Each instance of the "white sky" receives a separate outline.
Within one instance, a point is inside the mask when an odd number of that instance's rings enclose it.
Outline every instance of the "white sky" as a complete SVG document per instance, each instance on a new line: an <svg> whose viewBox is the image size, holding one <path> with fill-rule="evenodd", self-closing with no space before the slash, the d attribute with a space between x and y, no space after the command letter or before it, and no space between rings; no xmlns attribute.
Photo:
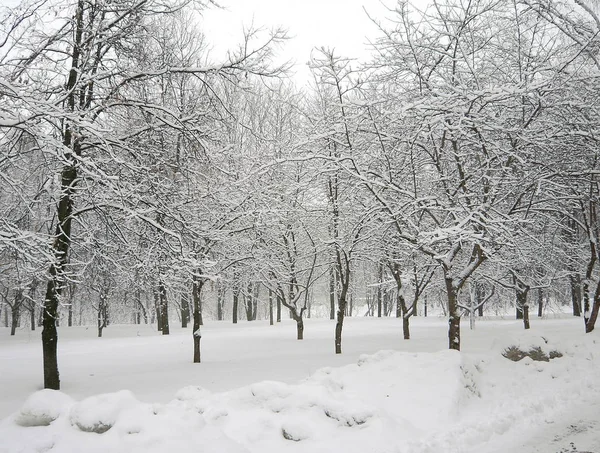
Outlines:
<svg viewBox="0 0 600 453"><path fill-rule="evenodd" d="M381 0L218 0L224 9L220 10L213 8L203 13L204 17L203 30L209 43L213 46L213 55L235 47L242 39L242 32L244 25L247 29L252 23L256 27L276 28L280 26L286 29L291 38L280 51L284 60L296 60L297 79L305 80L308 75L306 64L310 58L311 49L323 46L336 49L338 56L354 58L364 58L368 55L367 44L368 38L374 38L377 34L377 29L365 12L365 8L373 18L385 18L387 10ZM394 5L396 0L382 0L387 5Z"/></svg>

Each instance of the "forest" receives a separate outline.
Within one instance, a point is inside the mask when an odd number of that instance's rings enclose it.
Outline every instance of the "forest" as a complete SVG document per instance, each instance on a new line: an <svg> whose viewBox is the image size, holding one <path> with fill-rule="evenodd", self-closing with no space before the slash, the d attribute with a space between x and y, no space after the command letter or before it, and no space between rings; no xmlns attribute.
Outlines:
<svg viewBox="0 0 600 453"><path fill-rule="evenodd" d="M593 330L600 310L599 181L600 10L593 0L434 0L425 8L398 1L381 21L369 62L358 62L329 48L316 48L310 62L311 80L301 87L288 76L291 64L285 63L286 30L247 29L244 41L220 61L211 57L209 40L198 27L198 16L213 3L205 0L29 0L1 11L0 34L0 322L18 336L23 328L42 329L44 388L60 389L57 326L95 325L99 337L110 324L155 323L164 336L174 322L190 329L190 359L200 363L202 320L269 319L271 324L291 317L297 329L289 335L302 341L307 317L335 318L332 353L341 353L345 316L401 317L403 339L410 339L410 318L434 313L448 318L448 348L461 350L461 319L469 318L471 327L484 312L516 315L529 330L531 317L568 305L586 333Z"/></svg>

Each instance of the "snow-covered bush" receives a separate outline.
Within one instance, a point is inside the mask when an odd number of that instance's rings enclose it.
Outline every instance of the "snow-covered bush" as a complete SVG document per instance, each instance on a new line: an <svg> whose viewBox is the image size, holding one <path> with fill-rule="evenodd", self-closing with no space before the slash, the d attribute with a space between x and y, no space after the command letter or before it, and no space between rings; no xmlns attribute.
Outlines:
<svg viewBox="0 0 600 453"><path fill-rule="evenodd" d="M83 431L101 434L109 430L116 422L120 413L124 410L139 404L139 402L130 391L124 390L118 392L98 395L87 398L73 406L71 410L70 417L71 423Z"/></svg>
<svg viewBox="0 0 600 453"><path fill-rule="evenodd" d="M73 404L73 400L68 396L60 391L45 389L32 394L25 402L19 411L15 416L14 420L18 425L26 427L41 426L47 426L68 410L69 407Z"/></svg>

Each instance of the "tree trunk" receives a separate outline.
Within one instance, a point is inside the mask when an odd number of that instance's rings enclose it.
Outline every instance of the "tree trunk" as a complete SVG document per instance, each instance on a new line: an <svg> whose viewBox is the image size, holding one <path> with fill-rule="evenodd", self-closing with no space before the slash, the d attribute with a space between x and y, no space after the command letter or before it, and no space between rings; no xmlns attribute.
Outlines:
<svg viewBox="0 0 600 453"><path fill-rule="evenodd" d="M68 306L68 321L67 325L68 327L72 327L73 323L73 305L72 300L70 300Z"/></svg>
<svg viewBox="0 0 600 453"><path fill-rule="evenodd" d="M570 282L571 298L572 304L573 316L581 317L581 299L582 301L581 292L581 276L578 274L572 274L569 278Z"/></svg>
<svg viewBox="0 0 600 453"><path fill-rule="evenodd" d="M97 317L98 337L101 338L103 334L103 330L108 324L108 312L107 305L108 301L107 300L108 296L104 289L101 291L98 309Z"/></svg>
<svg viewBox="0 0 600 453"><path fill-rule="evenodd" d="M521 318L519 319L523 319L524 329L530 329L529 310L528 302L527 300L529 288L528 287L524 288L518 287L516 290L516 304L521 314Z"/></svg>
<svg viewBox="0 0 600 453"><path fill-rule="evenodd" d="M593 304L590 312L590 300L589 295L584 307L584 312L585 332L590 333L594 330L600 309L600 280L596 284L596 288L595 292L593 296Z"/></svg>
<svg viewBox="0 0 600 453"><path fill-rule="evenodd" d="M159 295L160 313L162 328L162 335L169 335L170 333L169 325L168 306L168 302L166 289L162 280L159 280L159 284L158 291Z"/></svg>
<svg viewBox="0 0 600 453"><path fill-rule="evenodd" d="M271 289L269 288L268 292L269 308L269 323L271 326L274 325L274 316L273 297L273 293Z"/></svg>
<svg viewBox="0 0 600 453"><path fill-rule="evenodd" d="M239 289L235 288L233 290L233 301L232 316L232 320L233 324L237 324L238 320L238 313L239 293Z"/></svg>
<svg viewBox="0 0 600 453"><path fill-rule="evenodd" d="M347 302L346 299L349 285L350 273L349 263L346 266L346 281L343 281L338 302L337 320L336 324L335 333L335 354L342 354L342 334L344 318L345 311Z"/></svg>
<svg viewBox="0 0 600 453"><path fill-rule="evenodd" d="M424 300L424 317L427 317L428 315L428 297L429 296L425 295Z"/></svg>
<svg viewBox="0 0 600 453"><path fill-rule="evenodd" d="M72 124L66 119L62 138L64 149L69 150L64 157L68 163L61 171L60 195L56 215L57 222L54 241L52 246L54 258L48 272L48 280L44 302L42 320L42 338L44 381L44 388L56 390L60 390L60 379L58 367L57 352L58 336L56 327L58 318L59 299L65 284L64 272L69 258L70 248L74 190L77 183L77 159L81 154L81 147L80 142L75 136ZM68 94L66 102L69 111L74 113L75 109L77 92L76 87L79 70L79 62L83 32L83 22L84 0L79 0L74 17L75 21L75 29L74 42L71 51L71 66L64 91Z"/></svg>
<svg viewBox="0 0 600 453"><path fill-rule="evenodd" d="M12 306L11 313L12 314L11 321L11 327L10 336L14 336L19 323L20 311L20 303L14 302L16 303Z"/></svg>
<svg viewBox="0 0 600 453"><path fill-rule="evenodd" d="M404 340L409 340L410 338L410 332L409 323L410 317L405 315L402 319L403 323L403 334Z"/></svg>
<svg viewBox="0 0 600 453"><path fill-rule="evenodd" d="M303 340L304 324L302 316L298 316L300 317L295 317L296 319L295 318L297 325L297 339L299 340Z"/></svg>
<svg viewBox="0 0 600 453"><path fill-rule="evenodd" d="M540 287L538 290L538 312L537 316L541 318L543 315L543 306L544 304L543 291Z"/></svg>
<svg viewBox="0 0 600 453"><path fill-rule="evenodd" d="M141 294L139 288L136 292L136 297L138 308L138 320L140 317L140 311L146 325L147 323L148 325L148 317L146 309L141 300ZM142 322L140 320L138 323Z"/></svg>
<svg viewBox="0 0 600 453"><path fill-rule="evenodd" d="M193 278L192 294L193 304L193 343L194 347L193 354L193 363L201 363L200 347L201 335L200 331L201 321L201 293L204 281L200 276L202 273L200 268L197 273Z"/></svg>
<svg viewBox="0 0 600 453"><path fill-rule="evenodd" d="M380 318L382 317L382 307L383 297L382 292L383 270L383 263L379 263L378 268L378 283L376 296L377 298L377 317Z"/></svg>
<svg viewBox="0 0 600 453"><path fill-rule="evenodd" d="M219 321L223 321L224 319L224 311L225 291L219 282L217 289L217 320Z"/></svg>
<svg viewBox="0 0 600 453"><path fill-rule="evenodd" d="M282 304L281 300L281 296L277 295L276 301L277 299L276 312L276 320L277 322L281 322L281 308Z"/></svg>
<svg viewBox="0 0 600 453"><path fill-rule="evenodd" d="M342 333L344 317L344 311L345 307L338 307L336 327L335 330L335 353L340 355L342 351L341 347L342 341Z"/></svg>
<svg viewBox="0 0 600 453"><path fill-rule="evenodd" d="M458 303L458 296L457 291L453 284L451 276L445 276L445 281L447 293L448 303L449 327L448 335L449 341L449 349L460 351L460 317Z"/></svg>
<svg viewBox="0 0 600 453"><path fill-rule="evenodd" d="M155 288L153 292L154 298L154 311L156 319L157 325L157 329L158 331L162 331L162 322L163 320L161 315L161 311L160 298L159 291Z"/></svg>
<svg viewBox="0 0 600 453"><path fill-rule="evenodd" d="M330 318L331 320L335 319L335 275L333 266L330 266L329 279L329 291L330 313Z"/></svg>
<svg viewBox="0 0 600 453"><path fill-rule="evenodd" d="M180 302L181 306L181 318L182 328L187 328L190 316L189 303L187 298L185 294L181 294L181 298Z"/></svg>

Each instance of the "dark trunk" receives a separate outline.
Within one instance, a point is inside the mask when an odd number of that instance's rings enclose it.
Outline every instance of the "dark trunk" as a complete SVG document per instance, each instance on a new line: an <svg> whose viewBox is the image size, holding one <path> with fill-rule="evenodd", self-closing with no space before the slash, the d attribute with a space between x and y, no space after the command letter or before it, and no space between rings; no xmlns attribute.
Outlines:
<svg viewBox="0 0 600 453"><path fill-rule="evenodd" d="M590 312L589 306L590 302L588 297L585 307L584 312L585 330L587 334L594 330L600 309L600 281L598 281L596 285L596 289L593 296L593 305Z"/></svg>
<svg viewBox="0 0 600 453"><path fill-rule="evenodd" d="M225 292L224 288L222 288L221 284L218 284L217 291L217 320L221 322L224 318L224 310Z"/></svg>
<svg viewBox="0 0 600 453"><path fill-rule="evenodd" d="M200 335L201 317L201 293L204 281L200 276L202 271L199 268L198 274L193 277L192 295L193 303L193 341L194 345L193 358L193 363L201 363L200 349L201 333Z"/></svg>
<svg viewBox="0 0 600 453"><path fill-rule="evenodd" d="M162 322L163 320L161 314L160 297L159 292L156 288L153 292L154 298L154 308L155 316L157 323L157 329L158 331L162 331Z"/></svg>
<svg viewBox="0 0 600 453"><path fill-rule="evenodd" d="M378 268L378 283L376 296L377 298L377 317L381 318L382 314L382 304L383 300L382 293L383 269L383 263L379 263Z"/></svg>
<svg viewBox="0 0 600 453"><path fill-rule="evenodd" d="M572 274L569 279L570 281L571 298L572 304L573 315L580 317L581 315L581 276L578 274Z"/></svg>
<svg viewBox="0 0 600 453"><path fill-rule="evenodd" d="M458 297L457 291L453 284L452 278L449 276L445 276L445 280L447 293L448 303L449 327L448 338L449 336L449 349L460 351L460 317L457 297Z"/></svg>
<svg viewBox="0 0 600 453"><path fill-rule="evenodd" d="M246 313L246 317L247 321L252 321L256 320L257 304L257 298L258 296L255 291L255 284L249 284L247 288L247 292L244 296L244 306Z"/></svg>
<svg viewBox="0 0 600 453"><path fill-rule="evenodd" d="M527 298L528 297L529 287L517 284L516 295L516 302L517 308L521 314L521 318L517 319L523 319L524 328L529 330L530 326L529 313L529 308Z"/></svg>
<svg viewBox="0 0 600 453"><path fill-rule="evenodd" d="M342 340L342 333L344 317L344 311L345 307L339 306L338 308L336 325L335 332L335 354L341 354L342 350L341 348Z"/></svg>
<svg viewBox="0 0 600 453"><path fill-rule="evenodd" d="M68 305L68 321L67 325L68 327L72 327L73 323L73 302L71 299L70 302Z"/></svg>
<svg viewBox="0 0 600 453"><path fill-rule="evenodd" d="M335 319L335 275L333 266L330 266L329 279L329 292L330 314L330 319Z"/></svg>
<svg viewBox="0 0 600 453"><path fill-rule="evenodd" d="M58 369L57 350L58 339L57 328L59 300L65 284L65 274L71 242L71 231L74 193L78 178L77 171L77 160L81 153L81 146L79 140L75 136L72 124L67 119L65 123L62 140L65 149L70 151L65 152L64 159L68 162L61 172L60 194L56 215L57 221L53 246L54 261L50 266L48 274L48 281L43 305L42 324L43 328L42 337L44 380L44 388L60 390L60 378ZM82 41L84 1L79 0L75 14L75 33L71 56L71 66L65 89L67 95L67 109L74 113L77 93L75 89L79 71L80 45Z"/></svg>
<svg viewBox="0 0 600 453"><path fill-rule="evenodd" d="M304 325L302 316L296 316L295 318L297 325L297 339L299 340L303 340Z"/></svg>
<svg viewBox="0 0 600 453"><path fill-rule="evenodd" d="M274 314L273 293L271 289L268 290L269 310L269 323L270 325L274 325Z"/></svg>
<svg viewBox="0 0 600 453"><path fill-rule="evenodd" d="M427 317L428 315L428 299L427 295L425 295L424 300L424 317Z"/></svg>
<svg viewBox="0 0 600 453"><path fill-rule="evenodd" d="M484 284L479 282L474 283L476 284L475 290L477 297L477 308L478 316L483 318L484 314L483 310L484 304L480 304L480 302L486 297Z"/></svg>
<svg viewBox="0 0 600 453"><path fill-rule="evenodd" d="M32 331L35 331L35 320L36 322L35 315L35 305L33 302L31 307L30 314L30 326Z"/></svg>
<svg viewBox="0 0 600 453"><path fill-rule="evenodd" d="M169 325L168 308L168 302L166 288L160 279L158 288L160 309L161 327L162 335L169 335L170 333Z"/></svg>
<svg viewBox="0 0 600 453"><path fill-rule="evenodd" d="M410 339L410 335L409 322L410 318L408 316L404 316L403 319L403 332L404 340L408 340Z"/></svg>
<svg viewBox="0 0 600 453"><path fill-rule="evenodd" d="M350 274L350 268L349 263L347 263L345 269L346 272L344 278L339 280L343 281L338 302L337 320L336 324L335 333L335 354L342 354L341 344L342 346L342 333L343 327L344 317L347 301L346 301L349 284Z"/></svg>
<svg viewBox="0 0 600 453"><path fill-rule="evenodd" d="M11 308L11 315L12 313L11 322L11 328L10 335L13 336L15 335L17 327L19 326L20 311L21 305L21 298L19 295L20 291L16 292L14 304Z"/></svg>
<svg viewBox="0 0 600 453"><path fill-rule="evenodd" d="M276 320L277 322L281 322L281 309L282 303L281 296L279 295L277 295L276 316Z"/></svg>
<svg viewBox="0 0 600 453"><path fill-rule="evenodd" d="M188 301L185 295L183 294L181 295L180 304L180 308L181 324L182 328L187 328L189 320L189 306Z"/></svg>
<svg viewBox="0 0 600 453"><path fill-rule="evenodd" d="M518 298L515 305L516 313L516 319L518 320L523 319L523 309L521 305L519 305L519 303Z"/></svg>
<svg viewBox="0 0 600 453"><path fill-rule="evenodd" d="M141 293L139 289L136 292L136 298L138 309L138 323L140 323L141 322L140 317L140 313L143 318L145 324L148 324L148 317L146 309L142 302L141 297Z"/></svg>
<svg viewBox="0 0 600 453"><path fill-rule="evenodd" d="M233 300L232 317L232 321L235 325L236 324L238 320L238 311L239 295L239 291L238 289L234 287L232 293L233 291Z"/></svg>
<svg viewBox="0 0 600 453"><path fill-rule="evenodd" d="M102 337L103 333L103 329L108 325L108 294L104 291L107 291L103 289L100 295L99 305L98 308L97 316L98 338Z"/></svg>
<svg viewBox="0 0 600 453"><path fill-rule="evenodd" d="M543 291L540 287L538 290L538 317L542 317L543 315L543 306L544 304Z"/></svg>

